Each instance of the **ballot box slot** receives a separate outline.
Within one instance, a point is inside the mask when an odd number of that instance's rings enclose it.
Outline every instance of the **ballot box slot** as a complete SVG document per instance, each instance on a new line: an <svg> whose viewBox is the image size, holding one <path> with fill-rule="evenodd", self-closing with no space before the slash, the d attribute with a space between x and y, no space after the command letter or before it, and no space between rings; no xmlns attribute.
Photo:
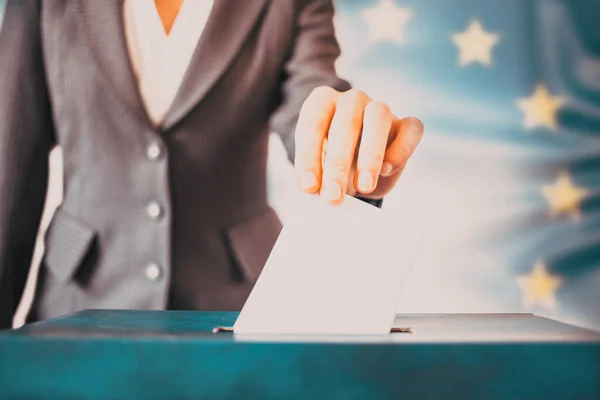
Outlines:
<svg viewBox="0 0 600 400"><path fill-rule="evenodd" d="M413 333L412 329L409 327L392 327L390 333Z"/></svg>
<svg viewBox="0 0 600 400"><path fill-rule="evenodd" d="M234 333L234 328L232 327L216 326L218 327L213 328L212 332L215 334L220 333ZM392 327L390 331L390 333L408 333L412 334L413 332L411 328L409 327Z"/></svg>
<svg viewBox="0 0 600 400"><path fill-rule="evenodd" d="M213 333L232 333L234 332L233 327L222 327L221 326L213 328Z"/></svg>

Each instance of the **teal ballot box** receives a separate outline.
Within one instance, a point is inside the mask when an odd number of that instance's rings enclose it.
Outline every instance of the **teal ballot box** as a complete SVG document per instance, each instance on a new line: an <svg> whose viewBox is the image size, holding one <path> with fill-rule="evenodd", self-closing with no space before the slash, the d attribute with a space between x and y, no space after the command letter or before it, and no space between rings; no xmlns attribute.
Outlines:
<svg viewBox="0 0 600 400"><path fill-rule="evenodd" d="M11 399L307 399L396 399L404 398L509 399L600 399L600 333L526 314L478 315L398 315L391 334L366 336L304 336L282 335L241 336L214 328L232 326L238 314L222 312L135 311L90 310L0 333L0 398Z"/></svg>

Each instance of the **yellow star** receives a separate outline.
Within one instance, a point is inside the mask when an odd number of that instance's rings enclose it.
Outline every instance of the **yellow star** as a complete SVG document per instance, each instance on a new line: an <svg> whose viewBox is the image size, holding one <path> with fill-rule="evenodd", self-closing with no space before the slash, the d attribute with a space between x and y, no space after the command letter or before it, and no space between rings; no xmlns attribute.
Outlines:
<svg viewBox="0 0 600 400"><path fill-rule="evenodd" d="M561 214L570 214L573 219L581 219L580 205L583 199L587 197L589 191L574 185L569 175L565 172L560 172L556 184L550 185L544 185L542 188L542 192L549 204L551 217Z"/></svg>
<svg viewBox="0 0 600 400"><path fill-rule="evenodd" d="M517 283L521 287L523 294L523 304L526 308L530 308L537 304L553 309L556 302L555 293L558 287L562 284L562 280L560 277L549 274L546 267L543 263L539 262L534 267L533 271L528 275L522 276L517 279Z"/></svg>
<svg viewBox="0 0 600 400"><path fill-rule="evenodd" d="M372 42L389 41L400 44L404 43L404 31L407 24L414 16L410 10L396 6L393 0L380 0L377 5L367 10L363 11L363 19L367 22L370 36Z"/></svg>
<svg viewBox="0 0 600 400"><path fill-rule="evenodd" d="M451 37L452 42L458 47L460 52L459 63L462 67L474 62L478 62L489 67L492 63L492 49L500 41L500 35L486 32L478 19L473 19L465 32L453 34Z"/></svg>
<svg viewBox="0 0 600 400"><path fill-rule="evenodd" d="M532 97L520 99L517 104L524 114L525 119L524 124L525 128L530 129L540 126L544 126L555 130L557 126L557 112L564 102L563 98L557 97L553 97L545 85L539 84L536 87Z"/></svg>

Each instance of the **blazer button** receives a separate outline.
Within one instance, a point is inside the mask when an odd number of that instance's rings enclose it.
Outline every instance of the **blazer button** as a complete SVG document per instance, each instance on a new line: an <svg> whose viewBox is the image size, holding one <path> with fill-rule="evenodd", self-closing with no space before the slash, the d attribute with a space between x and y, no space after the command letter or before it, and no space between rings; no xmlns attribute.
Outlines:
<svg viewBox="0 0 600 400"><path fill-rule="evenodd" d="M160 265L156 263L151 263L147 265L145 270L145 274L148 280L155 282L161 279L163 273Z"/></svg>
<svg viewBox="0 0 600 400"><path fill-rule="evenodd" d="M159 159L161 157L162 153L161 147L156 143L151 143L147 148L147 156L149 160L155 161Z"/></svg>
<svg viewBox="0 0 600 400"><path fill-rule="evenodd" d="M152 219L156 220L160 218L161 217L163 212L162 208L158 202L154 201L152 201L147 205L146 210L147 215Z"/></svg>

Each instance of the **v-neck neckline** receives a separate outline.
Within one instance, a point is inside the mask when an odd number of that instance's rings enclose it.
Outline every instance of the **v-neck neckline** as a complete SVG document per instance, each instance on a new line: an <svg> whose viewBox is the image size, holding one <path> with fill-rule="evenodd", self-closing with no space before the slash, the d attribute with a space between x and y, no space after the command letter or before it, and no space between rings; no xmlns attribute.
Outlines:
<svg viewBox="0 0 600 400"><path fill-rule="evenodd" d="M177 25L180 25L179 21L181 20L180 15L181 15L186 3L186 0L182 0L181 4L174 19L171 24L169 32L167 32L165 25L161 17L157 6L156 1L152 0L147 2L149 3L153 9L162 31L167 39L168 38L171 37Z"/></svg>
<svg viewBox="0 0 600 400"><path fill-rule="evenodd" d="M178 35L178 33L181 29L182 20L181 15L186 5L186 1L184 0L173 23L169 32L167 33L155 3L154 1L143 0L143 7L145 7L144 11L146 14L146 18L150 20L151 26L152 34L158 36L163 43L166 43L172 41L174 37Z"/></svg>

